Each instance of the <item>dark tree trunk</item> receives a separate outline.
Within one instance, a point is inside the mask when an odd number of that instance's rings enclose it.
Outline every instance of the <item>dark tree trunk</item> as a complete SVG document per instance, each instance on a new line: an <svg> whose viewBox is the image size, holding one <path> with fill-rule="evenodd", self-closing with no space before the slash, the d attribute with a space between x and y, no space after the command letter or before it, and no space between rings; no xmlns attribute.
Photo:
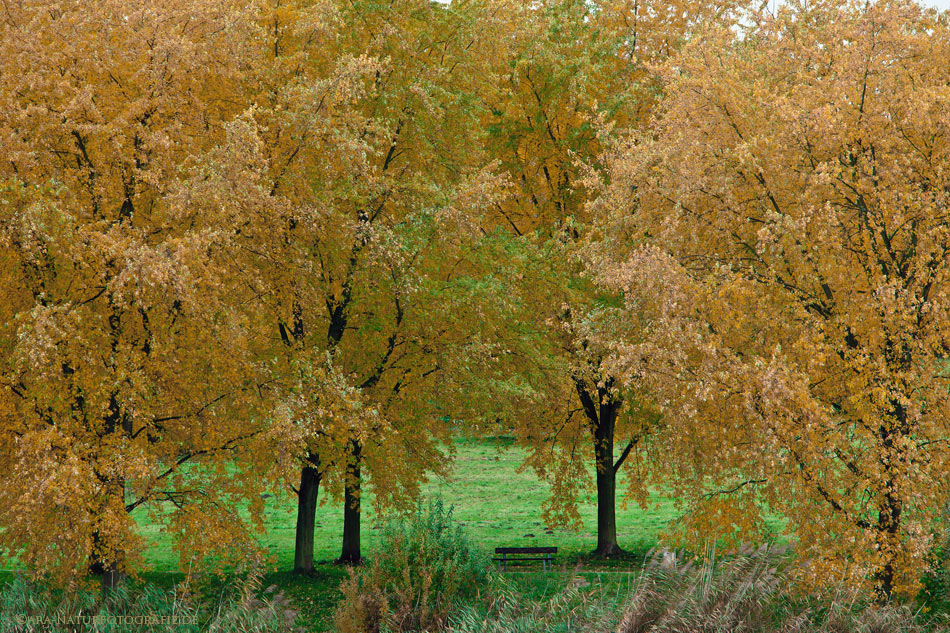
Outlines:
<svg viewBox="0 0 950 633"><path fill-rule="evenodd" d="M308 453L306 461L301 470L301 477L298 492L298 503L295 539L294 566L294 573L301 574L312 574L314 570L314 541L315 519L319 488L321 481L321 474L319 470L319 455Z"/></svg>
<svg viewBox="0 0 950 633"><path fill-rule="evenodd" d="M616 487L616 477L610 468L605 472L601 472L599 463L596 482L597 486L597 501L598 543L594 554L603 557L615 556L622 553L617 540L616 527L615 499Z"/></svg>
<svg viewBox="0 0 950 633"><path fill-rule="evenodd" d="M361 563L360 528L361 511L360 506L361 480L360 465L362 447L358 439L352 439L350 443L350 457L344 491L344 519L343 538L341 555L337 562L344 564L357 564Z"/></svg>
<svg viewBox="0 0 950 633"><path fill-rule="evenodd" d="M119 545L115 543L104 543L97 529L92 536L94 547L94 557L89 564L89 574L100 577L102 590L104 594L114 589L125 579L126 575L122 570L120 563L121 553L115 549ZM108 409L104 419L103 438L116 433L121 433L128 437L132 434L132 418L123 411L117 396L114 391L110 396ZM126 481L121 477L108 477L97 471L96 475L100 483L108 494L117 498L122 507L128 511L125 498ZM109 320L114 332L118 331L118 317L114 310ZM113 349L116 349L117 334L114 334Z"/></svg>
<svg viewBox="0 0 950 633"><path fill-rule="evenodd" d="M97 529L92 536L94 547L93 555L88 568L90 575L99 577L103 594L107 593L116 588L126 578L126 574L121 570L120 562L120 552L114 549L115 545L104 544L100 533ZM110 488L114 489L111 494L117 495L124 501L124 482L112 480Z"/></svg>
<svg viewBox="0 0 950 633"><path fill-rule="evenodd" d="M884 492L878 506L877 530L885 536L888 548L885 559L882 566L876 575L877 585L877 600L880 604L889 602L893 593L897 564L897 552L902 524L903 502L897 490L899 464L906 458L899 441L909 434L907 411L899 401L892 401L892 419L890 424L882 424L879 429L879 441L885 457L882 464L886 476Z"/></svg>
<svg viewBox="0 0 950 633"><path fill-rule="evenodd" d="M897 554L896 550L900 539L901 518L903 503L895 491L892 476L886 480L885 492L879 506L877 526L878 531L884 534L889 548L882 566L876 574L877 586L877 600L880 604L889 602L893 592L896 572ZM889 471L890 467L886 465L884 470Z"/></svg>
<svg viewBox="0 0 950 633"><path fill-rule="evenodd" d="M101 578L101 584L102 592L105 594L117 588L125 579L125 575L118 570L115 564L110 564L104 571Z"/></svg>
<svg viewBox="0 0 950 633"><path fill-rule="evenodd" d="M594 430L594 444L596 464L598 542L594 555L606 558L623 554L617 539L616 512L615 504L616 498L616 467L614 461L614 431L619 404L611 399L601 403L599 409L599 421Z"/></svg>
<svg viewBox="0 0 950 633"><path fill-rule="evenodd" d="M89 564L89 574L99 577L103 596L120 585L125 578L125 574L119 571L119 567L115 561L107 562L100 560L96 560ZM98 541L98 536L94 534L93 537L94 541Z"/></svg>
<svg viewBox="0 0 950 633"><path fill-rule="evenodd" d="M597 547L592 554L598 557L608 558L623 554L617 539L615 502L616 494L616 473L629 454L634 441L623 451L619 460L615 464L614 457L614 440L616 422L622 403L610 390L610 384L596 390L589 390L585 382L579 379L575 379L576 390L588 421L594 444L597 492L598 538Z"/></svg>

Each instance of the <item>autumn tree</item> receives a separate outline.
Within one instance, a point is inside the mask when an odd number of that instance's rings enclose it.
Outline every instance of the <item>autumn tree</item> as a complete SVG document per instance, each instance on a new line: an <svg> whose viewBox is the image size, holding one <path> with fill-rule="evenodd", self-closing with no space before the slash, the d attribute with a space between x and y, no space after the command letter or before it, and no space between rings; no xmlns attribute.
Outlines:
<svg viewBox="0 0 950 633"><path fill-rule="evenodd" d="M548 523L578 525L577 505L591 456L595 467L598 525L596 555L608 557L621 553L616 534L616 493L618 472L658 418L632 385L622 385L605 363L609 353L599 341L616 327L620 304L617 293L597 288L583 275L583 251L594 227L587 207L592 194L586 181L602 169L597 158L616 129L637 126L648 120L659 94L651 65L678 49L697 23L728 20L734 3L600 2L558 0L530 4L498 2L495 15L500 33L485 53L495 59L496 88L485 96L491 113L485 120L491 154L498 159L511 180L510 198L496 205L492 228L503 233L505 265L511 269L510 292L518 306L500 311L510 323L503 339L521 363L511 368L526 382L513 417L517 436L530 451L526 462L553 485L545 513ZM629 497L642 500L644 490L635 475L628 490Z"/></svg>
<svg viewBox="0 0 950 633"><path fill-rule="evenodd" d="M691 498L693 538L747 537L761 530L763 511L777 511L788 518L806 577L817 584L838 580L875 589L881 598L917 591L941 508L947 499L948 435L947 345L950 164L950 31L946 17L907 1L790 3L776 14L758 13L746 29L706 31L664 70L666 102L652 132L618 146L612 162L612 181L600 201L611 228L598 253L629 251L621 258L595 257L605 284L624 293L629 314L647 325L612 337L619 372L656 393L671 426L666 449L682 460L677 489Z"/></svg>
<svg viewBox="0 0 950 633"><path fill-rule="evenodd" d="M448 311L462 304L452 291L459 250L476 226L466 218L493 196L493 180L478 149L478 106L471 92L483 76L469 50L476 28L477 3L458 2L449 7L423 0L406 0L383 5L375 2L331 3L279 3L261 13L272 51L256 99L251 142L262 163L263 194L243 207L240 265L256 292L264 330L286 405L308 437L300 468L295 569L305 574L313 570L313 525L320 485L345 504L341 562L359 562L361 499L367 481L381 506L405 506L429 471L442 472L447 462L438 442L449 430L445 405L453 400L449 371L455 359L476 351Z"/></svg>
<svg viewBox="0 0 950 633"><path fill-rule="evenodd" d="M261 386L267 377L255 363L257 345L231 304L247 294L228 282L228 230L207 222L196 211L190 191L206 178L192 167L207 160L215 145L237 154L228 122L241 111L244 72L257 58L255 21L238 2L148 2L135 5L107 0L79 3L52 1L5 4L0 21L0 140L5 150L0 172L0 373L0 520L4 557L15 557L37 573L64 579L91 567L110 585L136 565L143 543L130 512L146 508L176 536L183 561L213 550L225 557L250 537L236 508L260 509L260 491L270 476L274 445L260 443L273 436L262 416ZM242 477L232 476L228 464L242 462ZM231 182L231 190L253 183Z"/></svg>

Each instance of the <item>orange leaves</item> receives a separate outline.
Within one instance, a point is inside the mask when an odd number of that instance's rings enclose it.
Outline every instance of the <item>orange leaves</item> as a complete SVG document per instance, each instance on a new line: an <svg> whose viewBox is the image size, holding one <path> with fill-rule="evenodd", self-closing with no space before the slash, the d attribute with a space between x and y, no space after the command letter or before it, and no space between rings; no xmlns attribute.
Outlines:
<svg viewBox="0 0 950 633"><path fill-rule="evenodd" d="M240 84L261 59L251 15L245 7L214 2L121 4L105 0L81 6L51 1L10 6L0 30L0 134L13 150L0 168L5 212L0 218L0 258L4 263L5 294L0 306L0 378L13 413L3 415L3 431L11 440L0 459L4 477L3 547L37 573L50 573L61 579L94 564L134 569L141 546L128 510L141 505L214 510L205 486L215 485L211 475L239 449L261 437L259 376L243 317L229 309L245 290L228 277L227 239L237 222L218 221L221 207L254 205L262 163L250 132L229 120L252 103ZM223 138L231 152L217 164L219 179L191 179L183 166L203 160ZM249 466L250 478L232 501L268 485L268 464ZM199 464L187 478L180 470ZM38 537L36 525L51 532Z"/></svg>
<svg viewBox="0 0 950 633"><path fill-rule="evenodd" d="M125 565L136 557L127 510L166 508L186 551L201 549L198 527L227 547L248 542L248 530L220 507L241 503L258 512L260 489L288 477L298 455L315 453L331 494L353 479L355 453L383 503L404 504L427 472L446 468L438 444L458 418L509 422L534 451L530 463L560 491L546 517L574 523L581 448L594 446L599 474L613 473L656 425L669 430L653 447L692 460L673 485L701 496L716 478L755 481L755 493L713 492L689 524L696 535L719 523L745 538L760 528L762 503L787 515L817 578L871 576L886 592L911 590L945 486L948 397L943 381L950 313L948 200L950 40L944 20L907 2L796 4L735 23L735 3L546 1L541 3L323 2L59 2L12 4L0 27L0 142L7 151L0 169L0 394L0 461L3 543L27 563L68 574L90 561ZM48 523L65 536L62 551L30 535L29 526Z"/></svg>
<svg viewBox="0 0 950 633"><path fill-rule="evenodd" d="M944 273L948 248L944 201L950 146L944 131L945 102L928 96L945 83L946 28L929 13L901 1L862 5L844 2L820 7L789 6L773 17L762 13L739 38L724 30L698 36L665 71L669 98L649 140L641 142L648 158L618 146L611 170L618 178L608 187L600 204L626 223L622 229L650 237L621 265L600 264L605 283L624 291L630 312L647 308L659 327L651 332L659 358L650 358L622 339L615 347L618 360L657 388L690 431L730 448L722 462L696 464L694 472L717 478L732 469L769 482L762 490L771 507L787 515L804 551L816 558L807 572L815 582L862 577L886 594L911 591L924 564L927 535L943 498L948 455L942 445L948 401L935 339L943 339L948 315ZM657 301L641 278L644 269L673 297L689 293L689 310ZM911 129L931 140L923 148L905 132ZM636 185L638 200L624 203L623 192Z"/></svg>

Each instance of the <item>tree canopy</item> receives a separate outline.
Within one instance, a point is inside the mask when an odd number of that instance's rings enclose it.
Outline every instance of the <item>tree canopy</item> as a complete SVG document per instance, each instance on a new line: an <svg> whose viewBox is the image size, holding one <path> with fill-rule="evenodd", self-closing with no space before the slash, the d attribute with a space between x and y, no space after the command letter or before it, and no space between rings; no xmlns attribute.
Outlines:
<svg viewBox="0 0 950 633"><path fill-rule="evenodd" d="M623 292L632 320L631 336L614 337L615 361L631 380L649 382L673 426L665 445L683 460L681 491L691 497L696 509L693 533L756 534L765 510L779 511L789 519L809 580L847 579L854 584L868 583L884 594L914 594L947 493L947 259L950 247L946 210L950 170L948 66L935 60L946 59L950 38L946 16L900 2L791 4L773 16L760 12L738 38L728 29L703 33L664 72L667 97L652 131L616 146L611 181L601 201L612 242L633 246L623 258L598 258L604 283ZM714 460L701 447L716 447Z"/></svg>
<svg viewBox="0 0 950 633"><path fill-rule="evenodd" d="M253 549L265 492L292 489L297 499L296 571L313 572L313 537L319 490L345 506L341 561L360 561L361 499L368 490L384 510L409 508L429 475L448 473L457 434L513 433L535 472L552 486L544 521L577 527L582 491L597 489L599 557L621 555L614 509L621 466L631 473L626 499L645 502L650 484L671 487L690 510L679 532L691 543L762 538L768 513L784 515L804 579L817 585L843 579L887 596L914 593L931 554L948 494L948 197L950 193L950 19L907 0L790 2L773 12L734 0L348 1L204 0L140 2L4 2L0 17L0 426L0 546L3 556L62 582L95 571L110 584L141 565L136 513L148 511L176 535L181 560L216 558L226 564Z"/></svg>

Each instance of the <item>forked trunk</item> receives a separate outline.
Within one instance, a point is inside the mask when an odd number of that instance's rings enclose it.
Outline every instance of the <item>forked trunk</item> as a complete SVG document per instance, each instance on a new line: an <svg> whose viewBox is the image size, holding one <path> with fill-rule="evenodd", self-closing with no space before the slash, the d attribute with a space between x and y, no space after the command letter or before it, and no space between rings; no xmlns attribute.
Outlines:
<svg viewBox="0 0 950 633"><path fill-rule="evenodd" d="M596 466L598 539L597 546L593 553L596 556L606 558L617 556L623 553L617 539L616 510L615 506L616 496L616 468L614 462L614 433L619 404L610 399L600 404L598 422L594 428L594 443Z"/></svg>

